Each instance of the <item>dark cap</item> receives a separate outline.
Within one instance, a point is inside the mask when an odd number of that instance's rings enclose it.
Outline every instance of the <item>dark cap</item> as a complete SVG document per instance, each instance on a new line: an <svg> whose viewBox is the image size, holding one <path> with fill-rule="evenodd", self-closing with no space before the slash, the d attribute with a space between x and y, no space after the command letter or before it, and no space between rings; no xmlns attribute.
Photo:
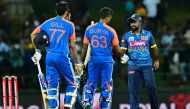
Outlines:
<svg viewBox="0 0 190 109"><path fill-rule="evenodd" d="M141 16L137 14L134 14L126 20L129 22L134 21L139 22L143 21L142 20Z"/></svg>

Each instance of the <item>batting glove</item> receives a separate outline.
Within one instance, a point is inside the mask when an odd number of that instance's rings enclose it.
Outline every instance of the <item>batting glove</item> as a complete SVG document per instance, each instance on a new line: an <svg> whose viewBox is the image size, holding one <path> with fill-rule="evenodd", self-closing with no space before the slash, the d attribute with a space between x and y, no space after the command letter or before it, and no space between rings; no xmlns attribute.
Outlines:
<svg viewBox="0 0 190 109"><path fill-rule="evenodd" d="M81 75L83 75L83 71L84 65L83 63L78 63L80 64L75 64L75 66L77 70L76 73L77 71L76 78L80 78Z"/></svg>
<svg viewBox="0 0 190 109"><path fill-rule="evenodd" d="M42 54L41 56L40 50L36 49L36 50L35 54L31 57L33 58L31 58L35 65L36 63L37 65L37 61L40 61Z"/></svg>
<svg viewBox="0 0 190 109"><path fill-rule="evenodd" d="M123 64L127 63L127 62L129 59L128 55L124 54L121 58L121 63Z"/></svg>

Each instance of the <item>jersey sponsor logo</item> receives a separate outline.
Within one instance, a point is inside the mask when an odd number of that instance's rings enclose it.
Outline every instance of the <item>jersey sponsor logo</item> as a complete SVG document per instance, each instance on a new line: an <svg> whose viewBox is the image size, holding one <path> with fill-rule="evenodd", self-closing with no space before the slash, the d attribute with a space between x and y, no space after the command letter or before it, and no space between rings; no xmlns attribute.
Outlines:
<svg viewBox="0 0 190 109"><path fill-rule="evenodd" d="M148 37L146 36L141 36L141 40L148 40Z"/></svg>
<svg viewBox="0 0 190 109"><path fill-rule="evenodd" d="M129 40L130 41L134 41L134 37L129 37L128 41Z"/></svg>
<svg viewBox="0 0 190 109"><path fill-rule="evenodd" d="M146 42L140 41L136 41L138 42L132 42L128 43L130 44L130 47L139 46L146 46Z"/></svg>

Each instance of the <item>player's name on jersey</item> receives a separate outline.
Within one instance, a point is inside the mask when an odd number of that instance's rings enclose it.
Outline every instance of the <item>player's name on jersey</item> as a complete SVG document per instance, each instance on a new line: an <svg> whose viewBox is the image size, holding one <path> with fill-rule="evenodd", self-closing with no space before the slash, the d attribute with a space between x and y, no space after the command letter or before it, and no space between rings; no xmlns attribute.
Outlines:
<svg viewBox="0 0 190 109"><path fill-rule="evenodd" d="M51 22L51 27L54 27L63 28L63 24L61 23L55 22Z"/></svg>
<svg viewBox="0 0 190 109"><path fill-rule="evenodd" d="M89 32L90 30L90 34L99 33L108 35L108 30L100 29L90 29Z"/></svg>

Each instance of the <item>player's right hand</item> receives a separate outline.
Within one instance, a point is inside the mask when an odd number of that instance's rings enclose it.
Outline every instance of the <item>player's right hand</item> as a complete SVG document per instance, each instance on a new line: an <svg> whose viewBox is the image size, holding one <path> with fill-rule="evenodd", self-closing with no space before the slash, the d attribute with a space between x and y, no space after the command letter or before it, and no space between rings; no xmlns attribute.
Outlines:
<svg viewBox="0 0 190 109"><path fill-rule="evenodd" d="M76 76L79 76L80 77L83 73L84 64L82 63L78 63L80 64L75 64L75 70Z"/></svg>
<svg viewBox="0 0 190 109"><path fill-rule="evenodd" d="M41 54L39 50L37 48L36 51L34 55L31 57L33 58L31 58L35 65L36 63L37 65L37 61L40 61L42 55Z"/></svg>
<svg viewBox="0 0 190 109"><path fill-rule="evenodd" d="M153 66L154 70L158 70L159 66L159 60L157 60L155 61Z"/></svg>
<svg viewBox="0 0 190 109"><path fill-rule="evenodd" d="M127 62L129 59L128 55L124 54L121 58L121 63L123 64L127 63Z"/></svg>

